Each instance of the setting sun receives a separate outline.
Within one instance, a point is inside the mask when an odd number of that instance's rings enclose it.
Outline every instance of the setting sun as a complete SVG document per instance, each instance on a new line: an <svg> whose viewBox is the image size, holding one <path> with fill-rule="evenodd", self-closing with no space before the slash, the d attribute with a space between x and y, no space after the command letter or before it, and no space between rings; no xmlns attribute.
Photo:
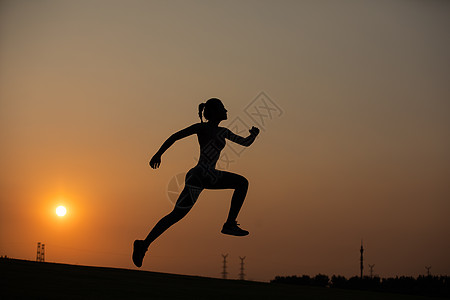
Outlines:
<svg viewBox="0 0 450 300"><path fill-rule="evenodd" d="M67 210L66 209L64 206L58 206L56 209L56 214L61 217L65 215L66 215Z"/></svg>

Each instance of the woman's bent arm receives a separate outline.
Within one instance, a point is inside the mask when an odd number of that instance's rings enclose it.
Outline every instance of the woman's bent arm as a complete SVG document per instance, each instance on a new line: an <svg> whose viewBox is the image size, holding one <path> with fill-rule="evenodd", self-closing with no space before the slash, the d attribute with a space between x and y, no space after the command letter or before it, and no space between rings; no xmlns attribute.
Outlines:
<svg viewBox="0 0 450 300"><path fill-rule="evenodd" d="M176 141L196 133L198 132L198 128L199 124L198 123L192 125L173 134L165 141L157 152L152 158L150 162L150 167L155 168L159 167L161 159L162 154L176 142Z"/></svg>
<svg viewBox="0 0 450 300"><path fill-rule="evenodd" d="M251 145L254 141L256 137L259 133L259 129L255 127L251 127L253 128L249 130L250 134L249 136L245 138L235 134L231 131L228 129L226 129L227 131L226 137L230 140L240 145L247 147Z"/></svg>
<svg viewBox="0 0 450 300"><path fill-rule="evenodd" d="M173 134L164 142L158 151L157 154L161 155L176 141L191 135L197 133L198 125L199 124L194 124Z"/></svg>

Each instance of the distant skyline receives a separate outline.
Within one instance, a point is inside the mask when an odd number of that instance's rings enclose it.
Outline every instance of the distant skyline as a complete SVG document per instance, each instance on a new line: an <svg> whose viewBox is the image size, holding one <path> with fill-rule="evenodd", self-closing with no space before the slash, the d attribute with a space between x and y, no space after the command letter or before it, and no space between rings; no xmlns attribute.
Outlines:
<svg viewBox="0 0 450 300"><path fill-rule="evenodd" d="M365 264L375 264L375 273L383 277L426 274L426 265L434 275L450 274L450 224L448 216L450 209L450 88L450 1L331 1L103 1L0 1L0 138L2 142L0 160L0 255L34 261L37 241L46 244L46 261L133 269L130 246L173 207L169 190L177 192L177 178L194 165L199 152L195 136L177 142L163 155L160 169L152 170L147 163L169 135L198 121L198 104L214 96L223 100L229 120L221 125L240 130L258 125L258 118L249 114L262 92L279 109L249 149L228 143L220 168L244 175L250 182L247 197L238 220L251 234L243 239L221 235L220 231L230 205L231 191L204 191L190 214L153 244L143 266L143 270L206 276L221 277L222 253L229 253L229 278L238 278L240 257L246 256L246 279L269 280L277 275L322 274L359 275L359 247L363 238ZM66 216L58 217L54 210L61 204L67 208Z"/></svg>

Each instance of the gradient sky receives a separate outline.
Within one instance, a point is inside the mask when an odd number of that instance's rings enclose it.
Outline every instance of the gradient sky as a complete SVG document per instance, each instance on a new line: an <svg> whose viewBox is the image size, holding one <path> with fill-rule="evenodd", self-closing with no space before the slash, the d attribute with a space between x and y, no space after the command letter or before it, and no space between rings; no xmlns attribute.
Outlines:
<svg viewBox="0 0 450 300"><path fill-rule="evenodd" d="M251 235L242 239L219 234L226 218L232 191L204 191L190 214L153 243L143 264L145 270L220 277L222 253L229 253L229 278L238 278L240 256L246 256L247 279L269 280L278 275L324 274L359 275L359 246L364 239L366 264L375 264L374 272L380 276L421 275L431 265L431 274L450 274L450 117L450 1L442 1L136 1L0 1L0 255L35 260L37 241L46 243L46 261L132 268L131 249L133 239L144 238L153 225L174 206L168 194L169 182L195 165L199 147L194 136L178 142L164 154L160 170L151 169L147 162L169 135L198 121L197 105L212 97L221 98L229 112L225 127L237 120L256 125L245 112L256 104L252 101L263 91L282 111L266 122L257 141L238 156L228 146L224 151L234 162L221 168L247 176L251 184L238 221ZM68 214L60 219L54 212L59 203L67 206Z"/></svg>

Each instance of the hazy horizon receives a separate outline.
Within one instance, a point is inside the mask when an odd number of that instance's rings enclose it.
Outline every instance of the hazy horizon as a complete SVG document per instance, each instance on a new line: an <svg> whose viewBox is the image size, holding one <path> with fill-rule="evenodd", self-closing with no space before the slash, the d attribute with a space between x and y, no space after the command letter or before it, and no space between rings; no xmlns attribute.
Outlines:
<svg viewBox="0 0 450 300"><path fill-rule="evenodd" d="M450 224L448 216L450 209L450 86L450 2L446 1L222 1L4 1L0 2L0 137L2 141L0 160L0 255L34 260L38 241L46 244L46 261L127 268L133 268L130 249L134 239L144 238L153 225L174 206L168 192L175 177L194 167L199 148L194 135L176 143L163 155L160 169L152 170L147 163L169 135L198 121L198 104L214 96L222 99L230 118L221 126L256 127L261 120L249 113L262 96L279 110L262 124L261 133L249 149L228 143L225 152L233 162L219 167L245 176L251 184L238 221L251 235L241 238L222 235L220 229L227 216L232 190L204 190L191 213L153 243L141 269L152 271L221 277L222 254L228 253L229 278L238 278L240 256L246 256L246 279L269 280L278 275L324 274L359 275L359 245L364 239L365 273L369 272L368 264L375 264L374 273L382 277L426 274L425 266L431 266L432 275L450 274ZM55 213L57 205L66 205L67 215L59 218Z"/></svg>

